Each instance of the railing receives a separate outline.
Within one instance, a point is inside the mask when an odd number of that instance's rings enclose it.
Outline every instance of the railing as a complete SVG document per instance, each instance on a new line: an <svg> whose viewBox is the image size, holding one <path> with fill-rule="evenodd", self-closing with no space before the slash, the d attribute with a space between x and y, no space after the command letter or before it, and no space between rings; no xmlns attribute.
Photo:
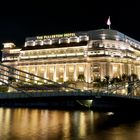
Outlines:
<svg viewBox="0 0 140 140"><path fill-rule="evenodd" d="M71 90L76 91L78 90L79 92L79 89L77 89L67 86L69 85L64 84L60 84L56 82L45 78L31 73L25 72L27 71L20 70L16 68L2 64L1 62L0 65L0 82L7 86L9 86L17 90L18 91L27 92L29 91L25 90L22 88L20 87L24 87L19 83L24 83L29 84L27 85L31 87L31 84L34 89L32 90L41 90L39 87L39 85L36 85L34 86L35 83L38 83L43 84L42 88L43 88L42 90L48 90L48 87L49 89L52 84L52 89L55 90L60 90L58 89L65 90ZM29 76L24 76L27 75ZM32 81L34 82L31 82Z"/></svg>

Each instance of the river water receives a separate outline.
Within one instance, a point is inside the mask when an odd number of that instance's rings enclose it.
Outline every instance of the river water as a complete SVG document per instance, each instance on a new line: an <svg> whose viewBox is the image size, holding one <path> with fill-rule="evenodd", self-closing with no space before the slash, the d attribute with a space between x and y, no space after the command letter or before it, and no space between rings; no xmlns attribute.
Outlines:
<svg viewBox="0 0 140 140"><path fill-rule="evenodd" d="M84 111L78 110L74 111L64 110L55 110L39 109L13 108L15 109L4 108L0 108L0 140L140 140L140 115L134 114L116 114L109 112L102 113L100 112L95 112L90 110Z"/></svg>

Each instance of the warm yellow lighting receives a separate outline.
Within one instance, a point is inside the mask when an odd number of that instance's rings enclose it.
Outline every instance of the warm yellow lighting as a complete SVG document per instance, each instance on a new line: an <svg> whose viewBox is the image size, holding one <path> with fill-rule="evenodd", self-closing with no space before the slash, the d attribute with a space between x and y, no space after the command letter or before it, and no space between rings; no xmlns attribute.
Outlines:
<svg viewBox="0 0 140 140"><path fill-rule="evenodd" d="M106 39L106 34L101 34L101 39L104 40Z"/></svg>
<svg viewBox="0 0 140 140"><path fill-rule="evenodd" d="M84 67L79 67L79 72L83 72L84 71Z"/></svg>
<svg viewBox="0 0 140 140"><path fill-rule="evenodd" d="M114 115L114 113L112 112L108 112L107 115Z"/></svg>
<svg viewBox="0 0 140 140"><path fill-rule="evenodd" d="M63 66L62 68L61 66L59 69L60 72L63 72L64 70Z"/></svg>
<svg viewBox="0 0 140 140"><path fill-rule="evenodd" d="M38 36L36 37L38 41L39 40L48 39L55 38L59 38L68 37L75 36L75 33L66 33L64 34L58 34L52 35Z"/></svg>
<svg viewBox="0 0 140 140"><path fill-rule="evenodd" d="M122 36L119 32L111 30L100 30L92 34L92 30L91 32L68 33L49 35L27 38L25 44L26 48L20 49L15 48L14 43L4 43L4 48L2 51L3 55L2 56L2 62L8 65L16 67L20 67L21 70L26 70L24 66L28 65L29 69L27 72L36 73L36 74L46 78L47 76L49 80L62 81L78 81L78 74L83 74L85 79L86 83L91 83L94 79L98 77L102 79L108 74L111 78L121 76L123 72L129 75L134 71L140 78L140 69L139 71L140 64L139 59L140 61L140 51L136 48L140 48L140 42L137 41L126 36ZM23 80L28 81L28 75L23 75L27 77ZM92 67L97 64L98 68ZM33 70L30 69L32 67L37 67ZM84 90L85 85L81 86ZM43 69L43 66L48 67ZM42 47L37 45L44 45ZM44 71L46 73L41 73ZM67 67L64 66L67 64ZM39 66L44 65L41 67Z"/></svg>
<svg viewBox="0 0 140 140"><path fill-rule="evenodd" d="M3 43L5 49L6 48L14 48L15 46L15 44L13 43Z"/></svg>
<svg viewBox="0 0 140 140"><path fill-rule="evenodd" d="M69 67L69 72L73 72L74 71L74 67L70 66L72 67Z"/></svg>

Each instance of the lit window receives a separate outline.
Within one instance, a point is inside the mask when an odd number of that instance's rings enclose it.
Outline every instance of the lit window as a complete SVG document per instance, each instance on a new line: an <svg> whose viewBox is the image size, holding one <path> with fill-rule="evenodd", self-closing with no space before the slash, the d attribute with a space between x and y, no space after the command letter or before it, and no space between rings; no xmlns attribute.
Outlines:
<svg viewBox="0 0 140 140"><path fill-rule="evenodd" d="M99 44L99 47L103 47L104 46L101 42L101 44Z"/></svg>

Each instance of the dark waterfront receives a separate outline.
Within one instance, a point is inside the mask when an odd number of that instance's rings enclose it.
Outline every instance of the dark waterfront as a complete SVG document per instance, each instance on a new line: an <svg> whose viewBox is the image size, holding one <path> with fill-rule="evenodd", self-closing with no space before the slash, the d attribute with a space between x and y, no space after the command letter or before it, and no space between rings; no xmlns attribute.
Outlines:
<svg viewBox="0 0 140 140"><path fill-rule="evenodd" d="M140 115L135 114L127 115L114 114L110 112L106 113L96 112L88 110L89 111L78 111L58 110L36 109L23 109L19 108L15 109L4 108L0 108L0 140L59 140L94 140L132 140L132 139L136 140L140 140Z"/></svg>

